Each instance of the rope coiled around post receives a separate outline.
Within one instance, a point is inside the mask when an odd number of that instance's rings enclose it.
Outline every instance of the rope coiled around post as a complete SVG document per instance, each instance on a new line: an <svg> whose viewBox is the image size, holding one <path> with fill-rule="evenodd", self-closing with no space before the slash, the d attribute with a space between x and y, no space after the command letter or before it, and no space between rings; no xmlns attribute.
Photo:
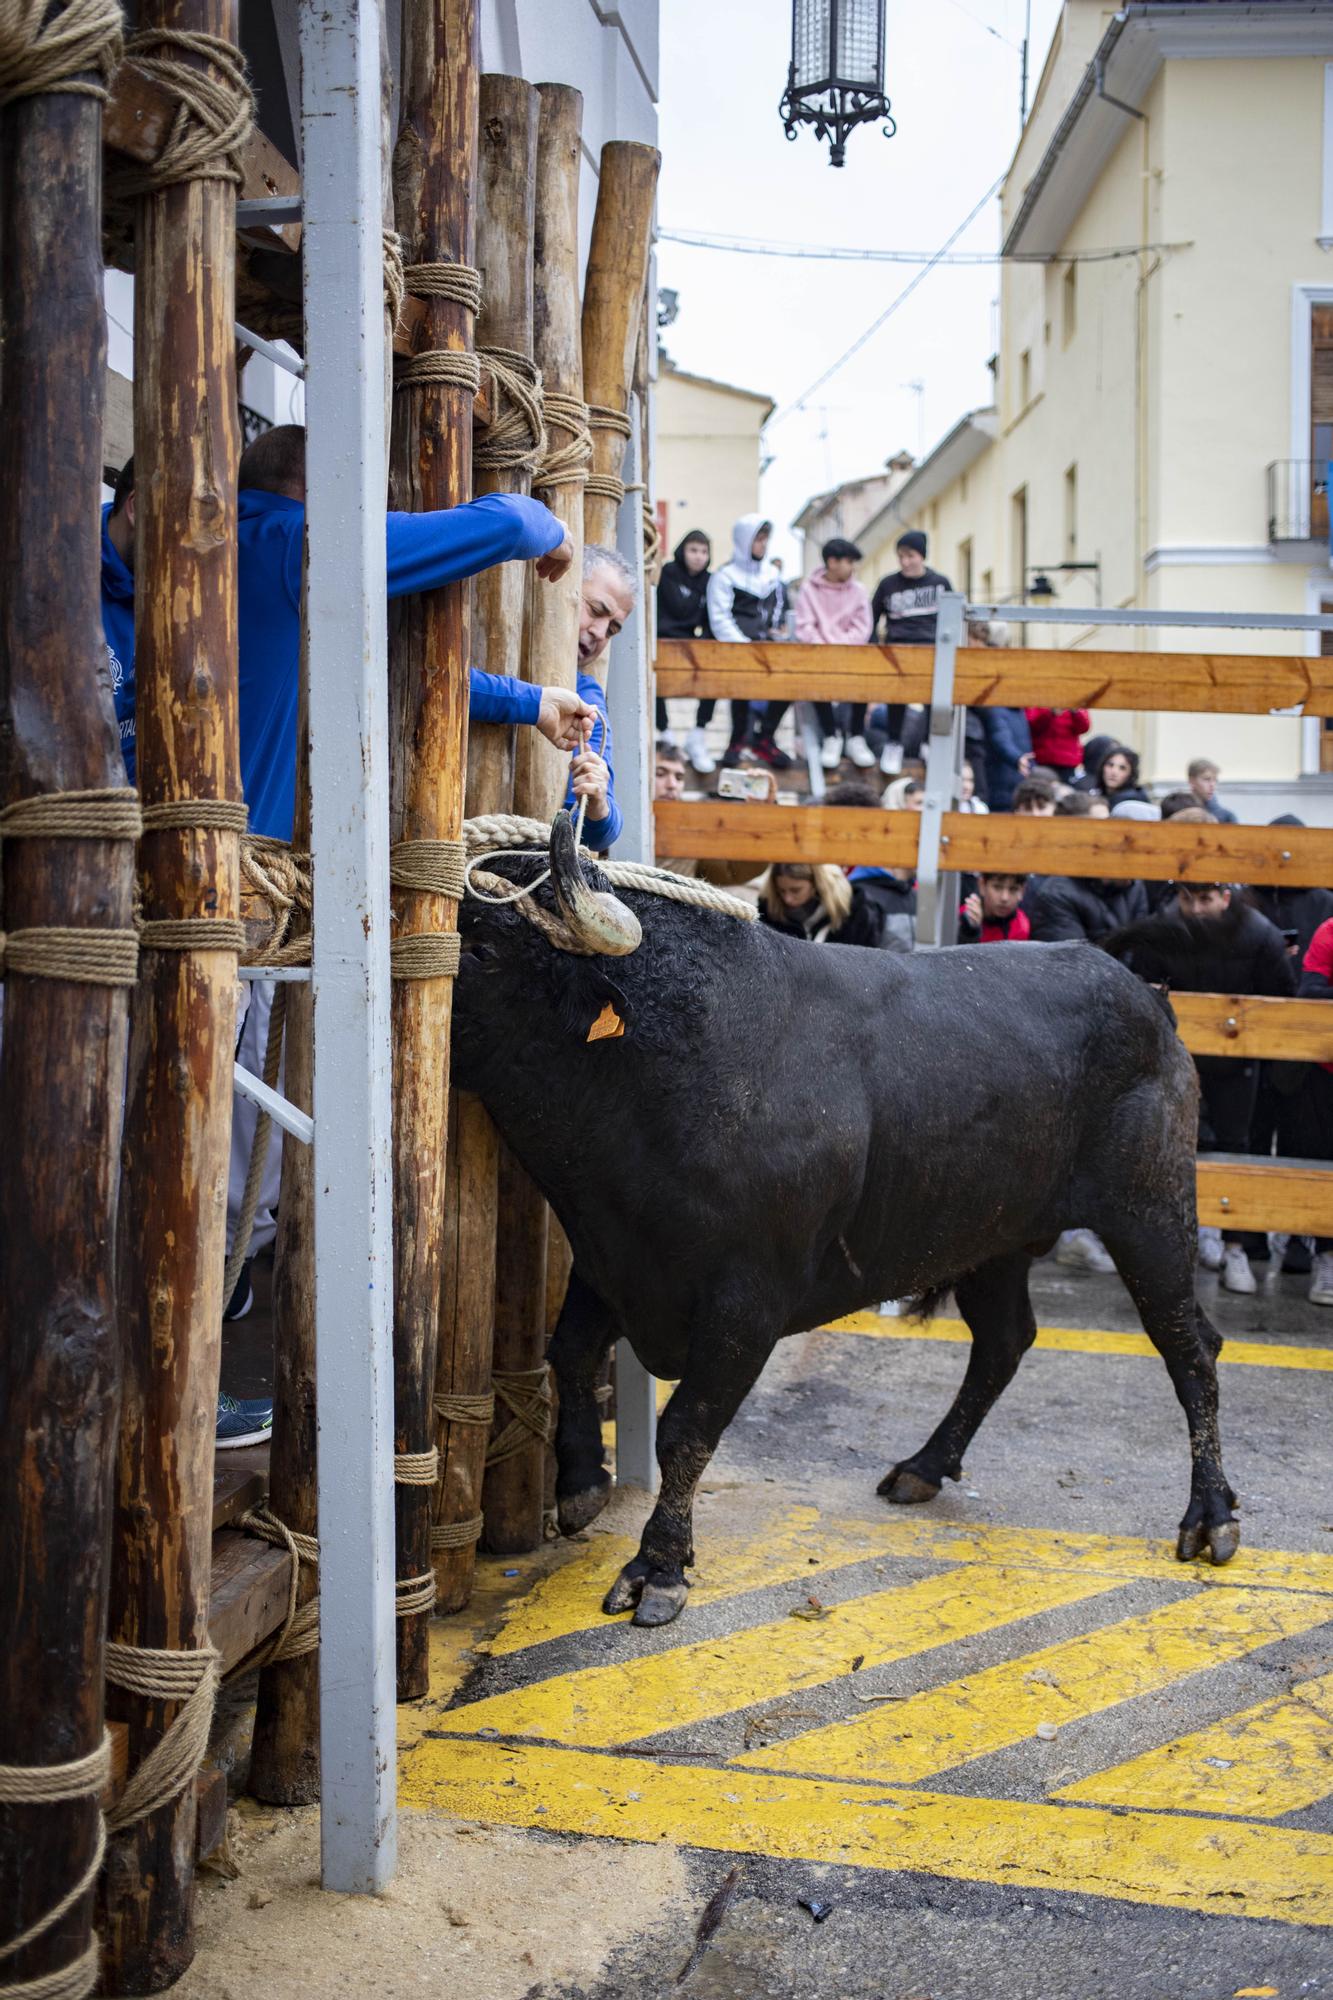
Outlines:
<svg viewBox="0 0 1333 2000"><path fill-rule="evenodd" d="M472 1546L479 1540L484 1528L484 1516L480 1513L461 1522L432 1524L430 1542L432 1551L448 1551Z"/></svg>
<svg viewBox="0 0 1333 2000"><path fill-rule="evenodd" d="M488 1468L505 1462L536 1442L548 1444L553 1436L553 1404L548 1365L543 1363L539 1368L527 1370L493 1370L492 1380L496 1397L511 1413L511 1419L490 1443L484 1462Z"/></svg>
<svg viewBox="0 0 1333 2000"><path fill-rule="evenodd" d="M583 400L543 389L542 407L547 433L547 451L533 474L534 490L547 491L562 485L586 486L593 449L593 439L589 421L589 407ZM568 433L568 442L556 445L551 434L557 429Z"/></svg>
<svg viewBox="0 0 1333 2000"><path fill-rule="evenodd" d="M106 1732L93 1752L61 1764L36 1766L0 1766L0 1807L64 1803L101 1796L111 1772L111 1741ZM99 1970L99 1947L95 1935L86 1950L72 1963L34 1979L0 1985L5 2000L82 2000L96 1986ZM94 1886L105 1856L107 1828L99 1811L93 1854L79 1877L54 1906L21 1933L0 1946L0 1960L14 1956L54 1928Z"/></svg>
<svg viewBox="0 0 1333 2000"><path fill-rule="evenodd" d="M253 128L255 105L242 54L232 43L210 34L155 27L133 35L126 44L125 57L176 102L176 110L162 150L153 162L117 168L109 186L114 200L120 203L192 179L221 179L239 186L244 178L239 155Z"/></svg>
<svg viewBox="0 0 1333 2000"><path fill-rule="evenodd" d="M137 930L41 925L0 934L0 978L11 974L83 984L134 986L137 976L139 941ZM129 787L42 793L15 801L0 811L0 840L45 838L127 841L137 840L143 828L138 794Z"/></svg>
<svg viewBox="0 0 1333 2000"><path fill-rule="evenodd" d="M246 942L244 927L238 918L196 917L142 920L138 927L140 942L144 949L167 951L210 951L243 952ZM186 798L145 805L141 811L144 834L166 831L245 833L249 809L240 801Z"/></svg>
<svg viewBox="0 0 1333 2000"><path fill-rule="evenodd" d="M0 108L24 97L55 93L83 95L104 101L121 54L123 21L118 0L71 0L53 9L47 0L0 0ZM90 81L89 72L98 74L100 81Z"/></svg>
<svg viewBox="0 0 1333 2000"><path fill-rule="evenodd" d="M481 371L489 385L490 421L484 435L473 444L473 466L489 470L527 471L534 474L547 449L540 371L531 357L506 347L485 347L476 351Z"/></svg>
<svg viewBox="0 0 1333 2000"><path fill-rule="evenodd" d="M466 850L461 840L420 840L396 842L390 849L390 885L440 895L458 900L464 895Z"/></svg>
<svg viewBox="0 0 1333 2000"><path fill-rule="evenodd" d="M288 1604L283 1624L272 1642L260 1657L259 1664L264 1666L298 1659L319 1647L320 1600L318 1591L302 1604L298 1602L300 1569L302 1565L313 1568L318 1575L319 1547L317 1538L292 1530L264 1505L242 1514L238 1526L288 1552L291 1557Z"/></svg>
<svg viewBox="0 0 1333 2000"><path fill-rule="evenodd" d="M468 265L442 262L420 262L404 265L404 278L407 294L420 299L443 299L457 304L475 316L480 312L482 301L482 284L480 271Z"/></svg>
<svg viewBox="0 0 1333 2000"><path fill-rule="evenodd" d="M394 1454L394 1480L396 1484L434 1486L438 1473L438 1449L432 1445L427 1451L413 1453L403 1452Z"/></svg>
<svg viewBox="0 0 1333 2000"><path fill-rule="evenodd" d="M609 406L589 404L589 420L590 431L613 433L628 442L633 432L628 414ZM591 471L585 483L585 495L610 499L618 507L623 501L627 490L624 480L615 471Z"/></svg>
<svg viewBox="0 0 1333 2000"><path fill-rule="evenodd" d="M117 1803L107 1814L107 1827L115 1832L135 1824L176 1799L194 1779L206 1755L220 1673L220 1654L211 1645L189 1650L143 1648L116 1642L107 1642L105 1674L108 1682L145 1700L184 1703L176 1717L128 1781Z"/></svg>

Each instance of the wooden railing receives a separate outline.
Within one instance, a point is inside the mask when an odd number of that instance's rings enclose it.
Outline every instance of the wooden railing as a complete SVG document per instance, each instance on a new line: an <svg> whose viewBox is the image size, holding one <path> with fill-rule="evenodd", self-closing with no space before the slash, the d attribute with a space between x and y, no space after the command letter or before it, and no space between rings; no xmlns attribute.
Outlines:
<svg viewBox="0 0 1333 2000"><path fill-rule="evenodd" d="M713 798L655 805L657 857L666 864L685 858L753 861L756 874L775 859L913 868L939 886L937 910L957 901L952 877L984 871L1163 881L1238 882L1284 887L1333 886L1333 832L1328 829L969 814L948 809L957 803L958 706L1110 707L1139 711L1257 713L1300 705L1307 716L1333 716L1333 656L972 649L955 644L966 613L956 597L941 607L941 649L664 641L655 660L658 695L934 703L926 812L734 803ZM1215 1226L1333 1236L1333 1168L1315 1162L1205 1155L1198 1162L1199 1220ZM1333 1004L1212 994L1172 995L1180 1038L1193 1055L1333 1062ZM1269 619L1256 623L1300 630L1333 626L1329 618ZM1201 615L1200 624L1245 623ZM1183 614L1164 614L1163 623L1187 623ZM1078 623L1096 623L1099 614L1079 612ZM1106 622L1124 622L1126 614L1100 614Z"/></svg>

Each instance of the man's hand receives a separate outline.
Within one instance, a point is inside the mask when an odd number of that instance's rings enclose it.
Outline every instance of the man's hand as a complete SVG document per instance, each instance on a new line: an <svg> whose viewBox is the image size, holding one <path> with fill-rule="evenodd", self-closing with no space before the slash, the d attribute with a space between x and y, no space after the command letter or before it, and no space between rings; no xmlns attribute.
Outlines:
<svg viewBox="0 0 1333 2000"><path fill-rule="evenodd" d="M584 750L574 758L571 767L572 790L576 799L586 798L588 817L596 822L607 817L609 800L610 772L604 758L589 750Z"/></svg>
<svg viewBox="0 0 1333 2000"><path fill-rule="evenodd" d="M587 729L596 719L597 711L573 690L560 687L547 687L542 690L541 702L536 727L558 750L573 751L586 739Z"/></svg>
<svg viewBox="0 0 1333 2000"><path fill-rule="evenodd" d="M536 560L536 574L545 581L558 581L567 573L573 558L573 548L569 533L566 529L558 546Z"/></svg>

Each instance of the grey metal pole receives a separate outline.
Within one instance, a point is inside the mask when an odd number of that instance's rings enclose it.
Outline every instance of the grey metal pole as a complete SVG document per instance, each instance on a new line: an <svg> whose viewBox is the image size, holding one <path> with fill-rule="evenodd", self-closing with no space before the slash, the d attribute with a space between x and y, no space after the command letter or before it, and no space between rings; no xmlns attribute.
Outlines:
<svg viewBox="0 0 1333 2000"><path fill-rule="evenodd" d="M956 654L962 639L964 600L960 593L946 593L939 600L930 711L925 801L919 837L917 942L919 946L943 946L957 943L957 872L941 872L944 853L942 822L944 813L958 808L966 712L953 706Z"/></svg>
<svg viewBox="0 0 1333 2000"><path fill-rule="evenodd" d="M648 640L651 618L644 571L641 496L637 490L627 493L617 520L617 549L633 567L637 581L636 608L613 644L607 685L617 796L625 822L615 853L627 860L653 862L652 773L653 718ZM623 1339L616 1349L616 1482L656 1490L656 1384ZM631 430L624 475L629 486L642 480L640 407L637 396L631 396L629 414Z"/></svg>
<svg viewBox="0 0 1333 2000"><path fill-rule="evenodd" d="M313 882L314 1122L317 1159L315 1243L319 1465L321 1782L322 1882L331 1891L370 1893L384 1888L396 1864L392 1296L390 1112L385 356L381 178L379 0L304 0L300 10L307 352L307 504L310 691Z"/></svg>

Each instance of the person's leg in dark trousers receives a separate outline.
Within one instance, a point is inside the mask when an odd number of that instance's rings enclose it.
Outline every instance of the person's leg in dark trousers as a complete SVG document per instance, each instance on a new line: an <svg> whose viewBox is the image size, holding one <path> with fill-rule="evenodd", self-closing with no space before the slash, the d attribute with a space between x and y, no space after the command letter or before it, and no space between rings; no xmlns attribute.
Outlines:
<svg viewBox="0 0 1333 2000"><path fill-rule="evenodd" d="M750 737L752 720L751 705L748 700L733 699L730 701L731 729L729 749L738 750L746 744Z"/></svg>
<svg viewBox="0 0 1333 2000"><path fill-rule="evenodd" d="M655 701L655 720L657 732L661 734L667 731L669 726L666 700L658 696Z"/></svg>
<svg viewBox="0 0 1333 2000"><path fill-rule="evenodd" d="M847 726L846 733L849 738L864 737L866 721L867 703L851 703L847 705Z"/></svg>
<svg viewBox="0 0 1333 2000"><path fill-rule="evenodd" d="M841 733L835 713L834 704L827 702L819 702L813 705L823 741Z"/></svg>
<svg viewBox="0 0 1333 2000"><path fill-rule="evenodd" d="M1282 1111L1278 1127L1278 1145L1280 1154L1285 1157L1318 1161L1333 1161L1333 1075L1318 1064L1301 1065L1301 1081L1298 1088L1282 1100ZM1316 1256L1333 1251L1333 1237L1317 1237L1314 1243Z"/></svg>
<svg viewBox="0 0 1333 2000"><path fill-rule="evenodd" d="M706 728L712 719L717 705L716 698L705 698L698 701L696 716L696 726Z"/></svg>
<svg viewBox="0 0 1333 2000"><path fill-rule="evenodd" d="M771 740L775 737L776 731L790 704L789 702L770 701L764 708L760 725L759 733L763 738Z"/></svg>
<svg viewBox="0 0 1333 2000"><path fill-rule="evenodd" d="M887 735L890 742L901 744L904 719L907 712L907 704L887 704Z"/></svg>
<svg viewBox="0 0 1333 2000"><path fill-rule="evenodd" d="M1199 1150L1245 1155L1250 1152L1251 1132L1258 1085L1258 1062L1206 1057L1195 1059L1201 1090ZM1251 1255L1256 1245L1266 1250L1266 1239L1253 1232L1223 1230L1223 1242L1240 1244Z"/></svg>

